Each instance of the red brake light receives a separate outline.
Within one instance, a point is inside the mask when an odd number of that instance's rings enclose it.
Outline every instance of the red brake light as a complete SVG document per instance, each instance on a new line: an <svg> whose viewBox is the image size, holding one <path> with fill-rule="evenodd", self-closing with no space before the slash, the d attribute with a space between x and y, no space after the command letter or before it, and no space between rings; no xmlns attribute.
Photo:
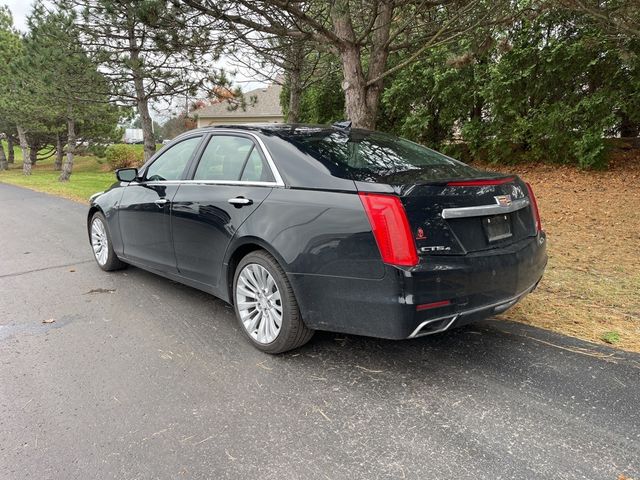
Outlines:
<svg viewBox="0 0 640 480"><path fill-rule="evenodd" d="M504 184L513 181L515 177L509 177L505 178L496 179L474 180L465 180L448 182L446 186L491 186Z"/></svg>
<svg viewBox="0 0 640 480"><path fill-rule="evenodd" d="M444 301L439 301L426 304L420 304L416 306L416 311L422 311L430 309L442 307L451 305L451 301L449 300L442 300Z"/></svg>
<svg viewBox="0 0 640 480"><path fill-rule="evenodd" d="M542 230L541 218L540 217L537 201L532 188L530 184L526 182L527 190L528 188L529 199L530 199L535 221L536 229L537 232L541 232Z"/></svg>
<svg viewBox="0 0 640 480"><path fill-rule="evenodd" d="M372 228L383 262L401 266L416 266L419 262L417 251L403 205L398 197L394 195L367 193L360 193L359 195Z"/></svg>

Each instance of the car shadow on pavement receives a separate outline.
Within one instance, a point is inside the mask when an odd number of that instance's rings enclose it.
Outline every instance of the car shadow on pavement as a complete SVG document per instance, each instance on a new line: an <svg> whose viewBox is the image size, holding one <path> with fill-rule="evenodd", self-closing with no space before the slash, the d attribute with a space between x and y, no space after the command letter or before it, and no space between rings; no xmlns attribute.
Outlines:
<svg viewBox="0 0 640 480"><path fill-rule="evenodd" d="M136 268L129 268L128 273L160 290L165 289L195 310L190 313L190 320L202 342L214 349L228 346L228 341L237 342L236 349L252 358L262 358L272 362L283 362L301 367L308 366L315 372L322 366L344 371L345 367L371 376L386 373L393 375L407 375L425 380L439 380L443 375L462 376L474 373L512 383L531 382L538 378L541 383L566 382L566 376L574 376L593 368L617 371L635 384L640 383L640 355L609 348L522 324L501 320L486 320L441 333L410 340L389 340L327 332L317 332L308 344L296 350L275 357L256 351L243 336L232 308L225 302L205 293ZM593 388L618 390L615 381L603 381ZM212 325L216 328L216 334L208 339Z"/></svg>
<svg viewBox="0 0 640 480"><path fill-rule="evenodd" d="M329 356L340 362L360 362L361 371L383 371L396 369L405 370L411 366L421 373L447 367L474 369L481 369L488 375L521 375L526 367L539 369L542 365L555 372L564 364L576 362L586 368L593 364L605 367L631 368L635 373L640 367L640 355L595 344L527 325L509 321L489 319L436 334L409 340L388 340L369 337L318 331L308 344L296 350L273 357L264 354L266 358L294 359L302 357L319 358L325 361ZM165 288L198 311L215 313L190 318L205 327L215 321L217 328L225 330L225 335L233 335L238 343L244 342L242 350L254 350L243 337L231 306L214 296L131 266L126 272L161 289Z"/></svg>

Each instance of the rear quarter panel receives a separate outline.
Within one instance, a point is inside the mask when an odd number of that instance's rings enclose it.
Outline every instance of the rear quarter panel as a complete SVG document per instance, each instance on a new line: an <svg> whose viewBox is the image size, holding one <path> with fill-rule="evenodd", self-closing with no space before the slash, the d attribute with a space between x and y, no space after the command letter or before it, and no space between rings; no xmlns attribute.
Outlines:
<svg viewBox="0 0 640 480"><path fill-rule="evenodd" d="M335 276L355 278L383 278L384 267L369 223L358 195L348 193L276 188L253 215L240 227L228 253L228 257L240 245L253 237L260 238L274 250L286 273Z"/></svg>
<svg viewBox="0 0 640 480"><path fill-rule="evenodd" d="M369 320L374 312L385 318L398 301L398 279L389 277L389 268L384 265L359 196L351 193L276 188L253 215L241 226L229 249L225 265L230 280L229 260L234 251L245 243L258 243L273 254L287 273L305 321L310 328L336 331L378 333L369 326Z"/></svg>

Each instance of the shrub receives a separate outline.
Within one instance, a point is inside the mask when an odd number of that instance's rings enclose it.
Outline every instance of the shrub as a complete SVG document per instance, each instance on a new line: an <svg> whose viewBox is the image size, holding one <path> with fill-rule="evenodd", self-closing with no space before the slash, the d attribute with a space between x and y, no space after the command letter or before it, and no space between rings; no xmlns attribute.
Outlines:
<svg viewBox="0 0 640 480"><path fill-rule="evenodd" d="M97 143L92 143L88 148L88 152L93 155L99 158L105 158L108 145Z"/></svg>
<svg viewBox="0 0 640 480"><path fill-rule="evenodd" d="M115 144L107 147L105 153L106 160L113 169L132 167L139 167L143 162L143 152L129 145L119 144Z"/></svg>

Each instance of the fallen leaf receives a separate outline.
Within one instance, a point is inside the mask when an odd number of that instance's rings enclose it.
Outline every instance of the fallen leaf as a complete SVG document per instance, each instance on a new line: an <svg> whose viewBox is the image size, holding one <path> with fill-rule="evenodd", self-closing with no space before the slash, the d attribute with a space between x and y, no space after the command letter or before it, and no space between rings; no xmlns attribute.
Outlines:
<svg viewBox="0 0 640 480"><path fill-rule="evenodd" d="M114 289L97 288L93 289L92 289L87 292L85 292L85 295L89 294L102 293L113 293L117 290Z"/></svg>

